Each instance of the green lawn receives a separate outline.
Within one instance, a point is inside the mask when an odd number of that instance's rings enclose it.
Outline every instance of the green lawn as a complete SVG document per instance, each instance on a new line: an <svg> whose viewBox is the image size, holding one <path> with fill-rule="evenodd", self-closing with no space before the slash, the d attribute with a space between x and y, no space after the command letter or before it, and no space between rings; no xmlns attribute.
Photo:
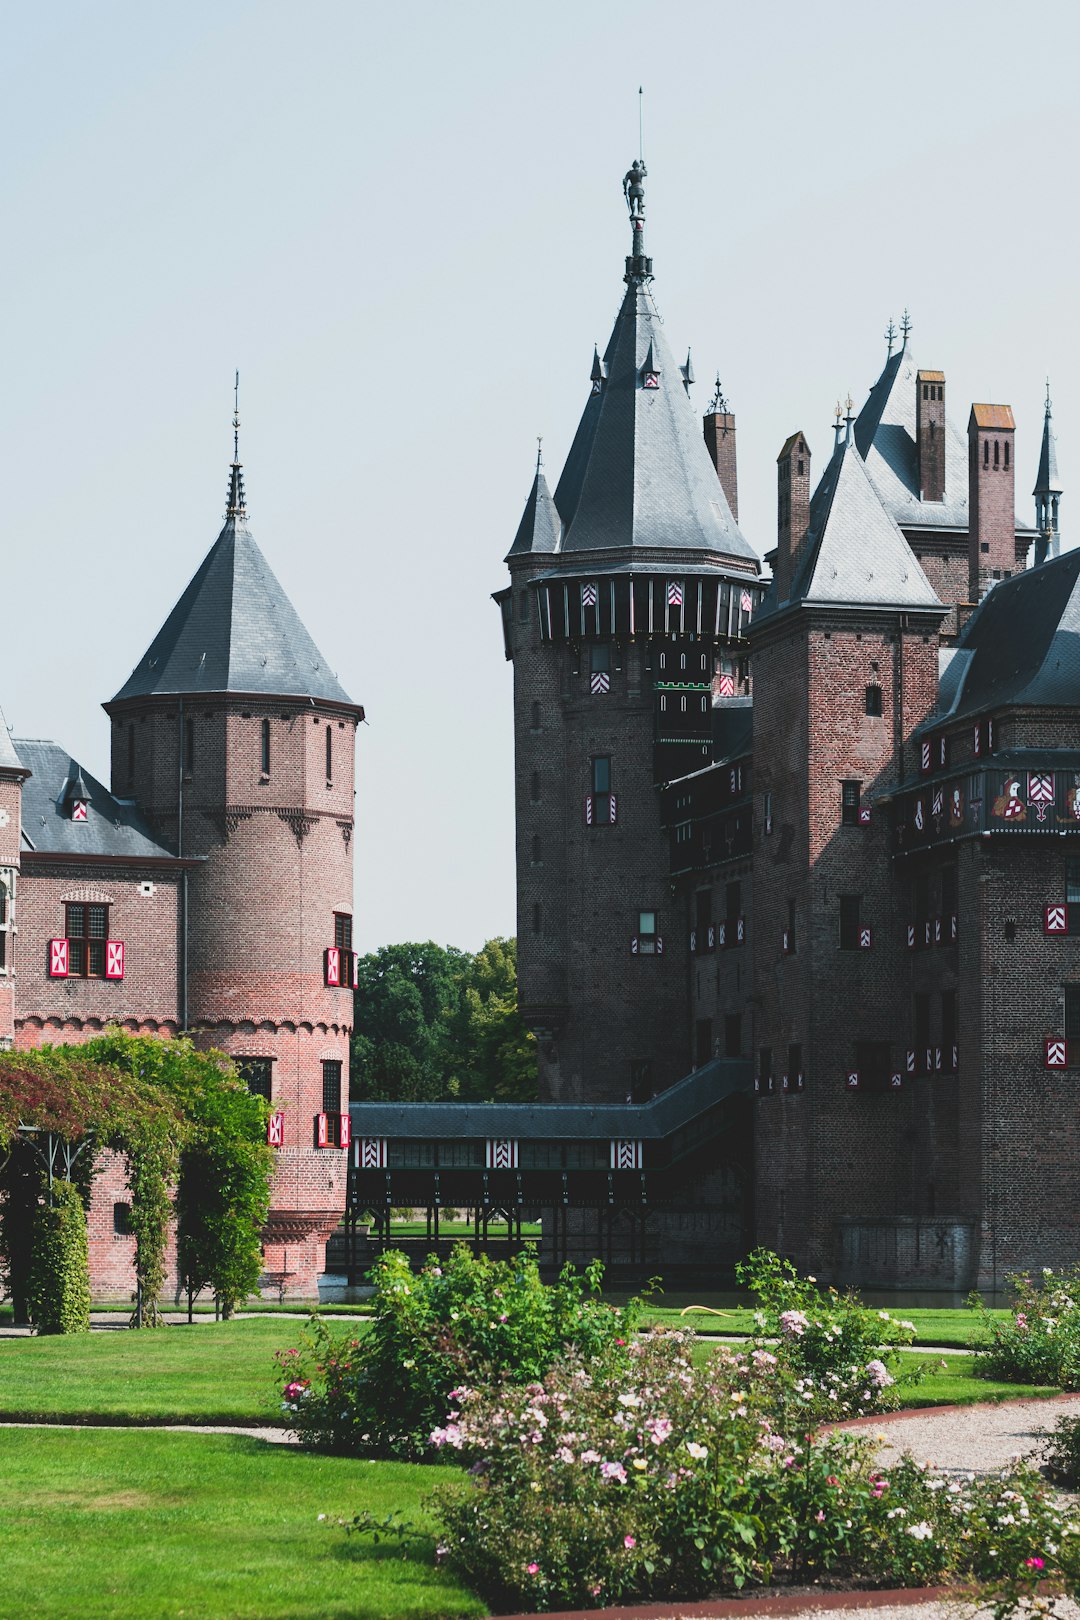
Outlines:
<svg viewBox="0 0 1080 1620"><path fill-rule="evenodd" d="M3 1606L5 1613L48 1620L163 1620L167 1617L255 1617L259 1620L345 1620L448 1620L485 1615L486 1606L427 1556L402 1559L396 1545L346 1537L335 1521L367 1508L381 1517L394 1510L426 1529L430 1522L423 1498L449 1470L317 1456L247 1438L118 1431L42 1430L0 1433L0 1516L4 1523Z"/></svg>
<svg viewBox="0 0 1080 1620"><path fill-rule="evenodd" d="M273 1359L275 1350L296 1345L303 1323L268 1319L198 1324L139 1331L118 1330L86 1335L0 1340L0 1417L8 1419L36 1416L138 1420L252 1423L279 1421L280 1411Z"/></svg>
<svg viewBox="0 0 1080 1620"><path fill-rule="evenodd" d="M955 1347L963 1348L969 1344L976 1327L977 1318L973 1311L961 1308L936 1309L891 1310L893 1318L910 1321L916 1326L916 1345ZM683 1310L660 1306L647 1309L644 1321L669 1326L693 1325L699 1334L737 1335L753 1332L753 1311L750 1307L734 1306L715 1311L695 1309ZM994 1310L990 1314L994 1319L1005 1320L1012 1314L1005 1310Z"/></svg>

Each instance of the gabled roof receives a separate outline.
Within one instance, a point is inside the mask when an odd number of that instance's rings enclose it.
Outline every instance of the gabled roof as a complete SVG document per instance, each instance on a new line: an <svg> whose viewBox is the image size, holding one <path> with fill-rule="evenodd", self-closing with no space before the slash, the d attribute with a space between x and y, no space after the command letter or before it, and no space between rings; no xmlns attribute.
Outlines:
<svg viewBox="0 0 1080 1620"><path fill-rule="evenodd" d="M907 344L890 356L855 423L855 439L871 479L888 513L901 527L966 528L968 524L968 460L966 439L947 416L945 424L945 490L942 502L921 501L916 440L916 379L918 368Z"/></svg>
<svg viewBox="0 0 1080 1620"><path fill-rule="evenodd" d="M854 440L838 445L812 499L804 553L792 586L791 601L931 609L943 607L873 484Z"/></svg>
<svg viewBox="0 0 1080 1620"><path fill-rule="evenodd" d="M10 736L2 710L0 710L0 770L22 772L27 769L20 759Z"/></svg>
<svg viewBox="0 0 1080 1620"><path fill-rule="evenodd" d="M209 553L135 670L111 701L116 702L158 694L249 693L314 698L355 707L327 665L251 535L243 515L231 514Z"/></svg>
<svg viewBox="0 0 1080 1620"><path fill-rule="evenodd" d="M157 841L132 803L117 799L58 744L41 740L18 740L18 755L32 774L24 784L22 798L22 847L35 853L96 856L163 859L175 853ZM70 785L80 780L86 793L87 820L78 822L72 821Z"/></svg>
<svg viewBox="0 0 1080 1620"><path fill-rule="evenodd" d="M1063 493L1057 465L1056 448L1056 438L1053 431L1050 403L1048 398L1045 412L1039 466L1033 495Z"/></svg>
<svg viewBox="0 0 1080 1620"><path fill-rule="evenodd" d="M942 684L939 712L958 716L1004 706L1024 705L1080 707L1080 549L1075 549L992 586L962 631L955 662L966 655L954 671L951 663Z"/></svg>
<svg viewBox="0 0 1080 1620"><path fill-rule="evenodd" d="M695 550L724 554L757 565L757 557L737 527L704 442L700 423L688 397L681 369L672 356L647 281L631 276L604 358L605 376L586 407L554 497L564 525L563 553L632 548ZM657 387L644 387L647 368L657 377Z"/></svg>
<svg viewBox="0 0 1080 1620"><path fill-rule="evenodd" d="M543 470L539 466L513 543L506 557L529 553L545 554L557 552L561 533L561 526L555 504L551 496Z"/></svg>

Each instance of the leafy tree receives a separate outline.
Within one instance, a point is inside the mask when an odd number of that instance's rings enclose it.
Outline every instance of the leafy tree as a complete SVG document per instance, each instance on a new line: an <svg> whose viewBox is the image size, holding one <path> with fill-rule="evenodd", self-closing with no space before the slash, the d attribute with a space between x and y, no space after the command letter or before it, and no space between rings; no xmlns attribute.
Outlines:
<svg viewBox="0 0 1080 1620"><path fill-rule="evenodd" d="M525 1029L517 1012L515 940L493 939L475 955L429 942L386 947L359 960L351 1057L352 1095L358 1100L533 1100L536 1091L534 1038Z"/></svg>
<svg viewBox="0 0 1080 1620"><path fill-rule="evenodd" d="M33 1245L29 1279L29 1298L35 1324L40 1334L63 1334L90 1331L90 1296L87 1231L84 1207L78 1189L69 1181L61 1179L52 1182L51 1201L38 1205L33 1224Z"/></svg>

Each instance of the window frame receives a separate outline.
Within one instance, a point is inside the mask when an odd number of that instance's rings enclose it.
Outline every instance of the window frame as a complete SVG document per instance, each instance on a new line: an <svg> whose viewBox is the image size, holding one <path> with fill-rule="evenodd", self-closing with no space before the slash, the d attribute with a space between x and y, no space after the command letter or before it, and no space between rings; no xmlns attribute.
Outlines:
<svg viewBox="0 0 1080 1620"><path fill-rule="evenodd" d="M68 978L106 979L106 947L110 939L109 924L110 902L65 902L64 937L68 943ZM103 913L103 922L100 934L90 931L91 912ZM72 915L75 911L83 913L82 932L72 933ZM97 953L92 947L99 949L100 969L91 966ZM80 960L81 966L75 967L76 960Z"/></svg>

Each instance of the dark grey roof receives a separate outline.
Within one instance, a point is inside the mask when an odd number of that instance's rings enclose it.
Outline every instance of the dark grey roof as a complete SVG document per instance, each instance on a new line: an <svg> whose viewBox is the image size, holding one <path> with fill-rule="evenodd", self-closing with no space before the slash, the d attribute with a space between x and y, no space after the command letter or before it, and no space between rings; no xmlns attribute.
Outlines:
<svg viewBox="0 0 1080 1620"><path fill-rule="evenodd" d="M887 511L900 527L966 528L968 523L968 458L966 438L947 416L945 426L945 499L940 502L923 502L920 497L916 435L916 363L907 344L900 351L890 356L855 423L855 439L873 483Z"/></svg>
<svg viewBox="0 0 1080 1620"><path fill-rule="evenodd" d="M958 654L968 654L954 681L951 664L942 695L950 717L1016 704L1080 708L1080 549L1075 549L993 586L970 618L960 638Z"/></svg>
<svg viewBox="0 0 1080 1620"><path fill-rule="evenodd" d="M311 638L240 516L229 516L217 540L141 661L112 701L161 694L232 692L306 697L352 705Z"/></svg>
<svg viewBox="0 0 1080 1620"><path fill-rule="evenodd" d="M561 526L555 504L551 496L543 470L538 466L531 490L508 557L528 553L544 554L557 552L561 533Z"/></svg>
<svg viewBox="0 0 1080 1620"><path fill-rule="evenodd" d="M805 549L792 586L791 600L821 603L934 609L942 606L897 525L885 507L854 440L837 446L811 501ZM779 605L770 594L764 608L770 612Z"/></svg>
<svg viewBox="0 0 1080 1620"><path fill-rule="evenodd" d="M0 710L0 769L20 771L26 769L20 759L10 736L2 710Z"/></svg>
<svg viewBox="0 0 1080 1620"><path fill-rule="evenodd" d="M59 745L51 741L19 739L17 746L19 757L32 774L23 786L22 805L23 847L40 853L161 859L174 853L156 840L132 803L118 800ZM87 794L88 818L85 822L73 822L69 785L81 779Z"/></svg>
<svg viewBox="0 0 1080 1620"><path fill-rule="evenodd" d="M351 1103L352 1135L435 1140L454 1138L502 1138L557 1140L617 1137L647 1140L660 1140L735 1092L749 1092L752 1088L752 1068L747 1060L719 1059L705 1065L647 1103L635 1105L400 1103L383 1102Z"/></svg>
<svg viewBox="0 0 1080 1620"><path fill-rule="evenodd" d="M688 397L681 369L671 354L647 283L631 278L604 356L605 375L598 394L590 395L554 498L564 525L563 553L634 547L706 551L758 562L732 515L704 441L700 423ZM647 363L658 372L658 387L645 388L643 379Z"/></svg>
<svg viewBox="0 0 1080 1620"><path fill-rule="evenodd" d="M753 703L750 695L720 699L712 708L713 760L717 764L751 753L753 728Z"/></svg>
<svg viewBox="0 0 1080 1620"><path fill-rule="evenodd" d="M1058 471L1056 451L1056 440L1053 430L1050 403L1048 398L1045 413L1039 465L1033 495L1063 493Z"/></svg>

